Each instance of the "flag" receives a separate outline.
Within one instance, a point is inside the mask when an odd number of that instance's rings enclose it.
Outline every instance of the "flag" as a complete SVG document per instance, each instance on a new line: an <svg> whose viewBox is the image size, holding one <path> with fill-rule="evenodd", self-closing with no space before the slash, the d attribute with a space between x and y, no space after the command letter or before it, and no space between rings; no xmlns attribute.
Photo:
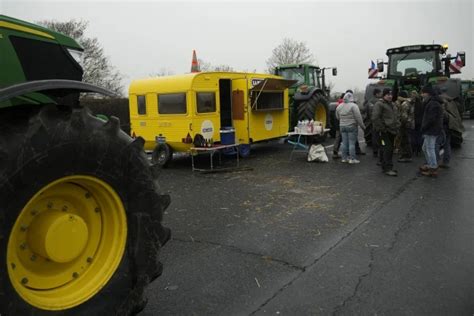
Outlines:
<svg viewBox="0 0 474 316"><path fill-rule="evenodd" d="M463 66L462 60L460 55L458 53L454 62L455 63L450 63L449 66L450 73L457 74L457 73L461 73L461 69Z"/></svg>
<svg viewBox="0 0 474 316"><path fill-rule="evenodd" d="M371 61L371 65L368 71L368 77L371 78L375 78L377 76L378 72L378 70L375 63L373 62L375 61Z"/></svg>

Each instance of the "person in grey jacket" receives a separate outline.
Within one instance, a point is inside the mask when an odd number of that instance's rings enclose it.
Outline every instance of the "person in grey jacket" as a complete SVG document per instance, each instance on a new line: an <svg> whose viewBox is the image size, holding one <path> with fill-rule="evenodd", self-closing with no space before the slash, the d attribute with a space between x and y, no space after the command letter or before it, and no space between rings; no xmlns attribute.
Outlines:
<svg viewBox="0 0 474 316"><path fill-rule="evenodd" d="M339 121L340 131L342 139L342 158L341 162L347 162L351 164L356 164L361 162L356 159L356 148L355 144L357 139L358 129L359 125L363 130L365 127L358 105L354 103L353 93L348 92L344 95L343 102L336 109L336 116Z"/></svg>
<svg viewBox="0 0 474 316"><path fill-rule="evenodd" d="M383 172L387 175L392 176L397 176L397 172L393 168L393 153L395 136L398 134L400 123L398 117L398 113L396 108L392 101L392 90L388 88L384 88L382 95L382 100L376 102L373 110L372 119L373 126L376 132L378 132L380 136L380 140L382 157L381 163Z"/></svg>

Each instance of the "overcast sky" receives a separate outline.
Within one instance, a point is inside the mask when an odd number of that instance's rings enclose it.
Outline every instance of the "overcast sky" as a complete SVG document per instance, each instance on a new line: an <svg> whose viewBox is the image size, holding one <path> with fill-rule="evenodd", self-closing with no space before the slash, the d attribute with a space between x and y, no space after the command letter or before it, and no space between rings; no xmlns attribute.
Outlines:
<svg viewBox="0 0 474 316"><path fill-rule="evenodd" d="M266 71L266 60L272 55L272 50L286 37L305 42L317 60L319 66L338 66L338 76L328 80L334 83L337 91L353 88L363 89L368 82L367 71L371 60L384 57L387 48L413 44L448 43L450 53L455 55L457 51L465 51L467 63L460 78L474 78L474 5L472 0L438 1L333 1L329 2L317 1L222 1L216 2L192 1L186 2L140 1L44 1L0 0L0 13L29 21L82 19L89 22L87 35L98 38L114 66L123 74L126 89L131 80L146 77L163 69L177 74L189 72L193 48L197 51L198 58L215 65L226 64L240 71Z"/></svg>

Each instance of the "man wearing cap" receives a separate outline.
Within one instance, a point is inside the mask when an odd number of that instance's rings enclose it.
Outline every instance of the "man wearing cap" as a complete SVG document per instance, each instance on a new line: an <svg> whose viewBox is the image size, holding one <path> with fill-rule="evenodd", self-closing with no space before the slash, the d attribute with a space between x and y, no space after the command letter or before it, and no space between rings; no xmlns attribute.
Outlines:
<svg viewBox="0 0 474 316"><path fill-rule="evenodd" d="M397 176L397 172L393 168L393 159L394 141L399 129L399 122L397 110L392 101L392 90L389 88L384 88L382 94L382 100L379 100L374 106L372 117L373 126L376 132L378 132L380 136L381 152L381 163L383 172L389 176Z"/></svg>
<svg viewBox="0 0 474 316"><path fill-rule="evenodd" d="M426 165L420 167L421 175L436 177L437 173L438 165L436 151L436 144L437 138L441 135L443 127L443 109L439 98L431 84L428 84L422 88L421 93L423 98L424 108L421 131L423 136L423 144L422 149L424 153L426 161Z"/></svg>

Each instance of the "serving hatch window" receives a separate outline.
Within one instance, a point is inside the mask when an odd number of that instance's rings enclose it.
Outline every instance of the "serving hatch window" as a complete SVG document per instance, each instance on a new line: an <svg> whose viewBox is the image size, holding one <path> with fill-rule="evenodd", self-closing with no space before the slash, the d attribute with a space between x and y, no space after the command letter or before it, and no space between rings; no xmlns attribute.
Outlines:
<svg viewBox="0 0 474 316"><path fill-rule="evenodd" d="M200 113L209 113L217 111L216 110L215 92L198 92L197 94L196 92L197 102L197 112Z"/></svg>
<svg viewBox="0 0 474 316"><path fill-rule="evenodd" d="M187 110L186 105L186 93L175 93L171 94L158 94L158 114L186 114Z"/></svg>
<svg viewBox="0 0 474 316"><path fill-rule="evenodd" d="M251 97L251 102L253 110L279 110L284 108L284 93L280 91L281 92L270 92L264 91L259 94L257 91L253 91Z"/></svg>

